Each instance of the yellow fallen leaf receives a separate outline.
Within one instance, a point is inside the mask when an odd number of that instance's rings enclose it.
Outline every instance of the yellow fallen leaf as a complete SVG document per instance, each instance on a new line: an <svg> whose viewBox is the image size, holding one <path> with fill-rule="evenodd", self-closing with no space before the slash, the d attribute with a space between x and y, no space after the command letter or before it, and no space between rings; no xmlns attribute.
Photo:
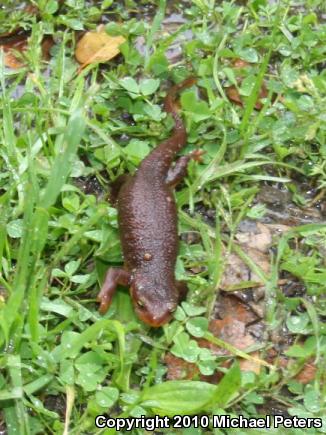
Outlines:
<svg viewBox="0 0 326 435"><path fill-rule="evenodd" d="M105 62L111 59L120 53L119 46L127 40L122 36L109 36L102 27L94 32L88 32L78 41L75 53L76 59L81 65L80 69L82 69L86 66L93 63Z"/></svg>

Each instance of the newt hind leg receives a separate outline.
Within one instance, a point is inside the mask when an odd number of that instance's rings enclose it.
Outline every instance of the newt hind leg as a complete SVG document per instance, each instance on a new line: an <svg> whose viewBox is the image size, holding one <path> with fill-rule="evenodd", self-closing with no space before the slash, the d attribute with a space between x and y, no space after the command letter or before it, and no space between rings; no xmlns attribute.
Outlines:
<svg viewBox="0 0 326 435"><path fill-rule="evenodd" d="M176 161L175 166L170 168L167 175L166 180L166 184L171 187L176 186L186 176L187 172L187 168L188 164L191 159L198 161L201 161L201 157L204 151L201 150L196 150L186 155L182 156Z"/></svg>
<svg viewBox="0 0 326 435"><path fill-rule="evenodd" d="M128 174L123 174L119 176L110 184L110 200L113 205L116 205L120 189L121 189L122 185L126 183L126 181L132 176Z"/></svg>
<svg viewBox="0 0 326 435"><path fill-rule="evenodd" d="M185 281L177 281L176 284L178 292L179 298L179 303L180 303L186 299L186 294L187 296L188 289L187 285Z"/></svg>
<svg viewBox="0 0 326 435"><path fill-rule="evenodd" d="M113 296L116 290L118 283L127 287L130 283L130 273L123 269L119 268L109 268L108 270L100 291L97 297L97 301L100 302L99 313L103 314L107 311L112 301Z"/></svg>

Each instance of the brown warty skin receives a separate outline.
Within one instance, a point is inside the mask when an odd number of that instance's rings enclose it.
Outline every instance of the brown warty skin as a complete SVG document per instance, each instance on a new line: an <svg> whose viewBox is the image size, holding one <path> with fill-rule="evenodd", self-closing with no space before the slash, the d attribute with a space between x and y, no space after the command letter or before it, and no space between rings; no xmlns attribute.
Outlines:
<svg viewBox="0 0 326 435"><path fill-rule="evenodd" d="M175 165L171 167L177 153L185 146L187 138L185 127L177 111L175 100L178 93L185 88L192 86L196 80L192 78L188 78L180 84L176 85L170 89L165 99L164 109L174 117L175 124L172 136L158 145L142 162L134 175L125 175L117 179L113 186L113 190L118 208L118 219L121 243L125 261L124 268L109 268L106 277L98 297L100 304L100 312L105 314L110 304L118 283L129 287L136 313L142 321L151 326L158 327L169 321L181 298L185 295L186 286L183 282L175 280L175 266L178 248L177 217L177 210L172 189L186 174L187 165L190 159L199 159L201 152L197 151L181 157L177 160Z"/></svg>

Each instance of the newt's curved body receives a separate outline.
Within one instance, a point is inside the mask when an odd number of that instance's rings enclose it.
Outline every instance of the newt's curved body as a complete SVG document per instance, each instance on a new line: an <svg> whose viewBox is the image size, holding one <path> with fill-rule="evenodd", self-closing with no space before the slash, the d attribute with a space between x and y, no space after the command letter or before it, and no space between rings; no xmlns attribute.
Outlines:
<svg viewBox="0 0 326 435"><path fill-rule="evenodd" d="M169 320L180 299L180 294L184 293L186 288L184 283L175 280L175 267L178 245L177 220L177 211L172 188L184 177L189 159L198 157L199 153L195 152L180 158L172 169L171 166L176 155L186 144L186 131L183 123L177 112L175 105L175 97L179 91L194 84L195 79L188 79L172 88L165 99L165 110L173 115L175 126L172 136L157 146L141 163L134 176L125 176L116 183L115 188L117 197L118 217L120 235L125 262L124 269L110 268L98 297L101 312L105 312L110 304L117 284L129 285L132 299L137 313L141 320L150 325L156 327L160 326Z"/></svg>

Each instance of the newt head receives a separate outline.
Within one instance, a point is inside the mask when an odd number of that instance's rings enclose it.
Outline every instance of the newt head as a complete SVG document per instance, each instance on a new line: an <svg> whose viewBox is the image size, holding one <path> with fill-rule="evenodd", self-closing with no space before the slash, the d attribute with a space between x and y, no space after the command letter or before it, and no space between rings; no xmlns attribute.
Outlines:
<svg viewBox="0 0 326 435"><path fill-rule="evenodd" d="M136 276L132 281L130 288L130 292L136 313L143 322L153 327L159 327L168 322L171 318L172 314L178 306L178 292L174 285L168 286L166 282L163 285L156 280L152 280L151 278Z"/></svg>

